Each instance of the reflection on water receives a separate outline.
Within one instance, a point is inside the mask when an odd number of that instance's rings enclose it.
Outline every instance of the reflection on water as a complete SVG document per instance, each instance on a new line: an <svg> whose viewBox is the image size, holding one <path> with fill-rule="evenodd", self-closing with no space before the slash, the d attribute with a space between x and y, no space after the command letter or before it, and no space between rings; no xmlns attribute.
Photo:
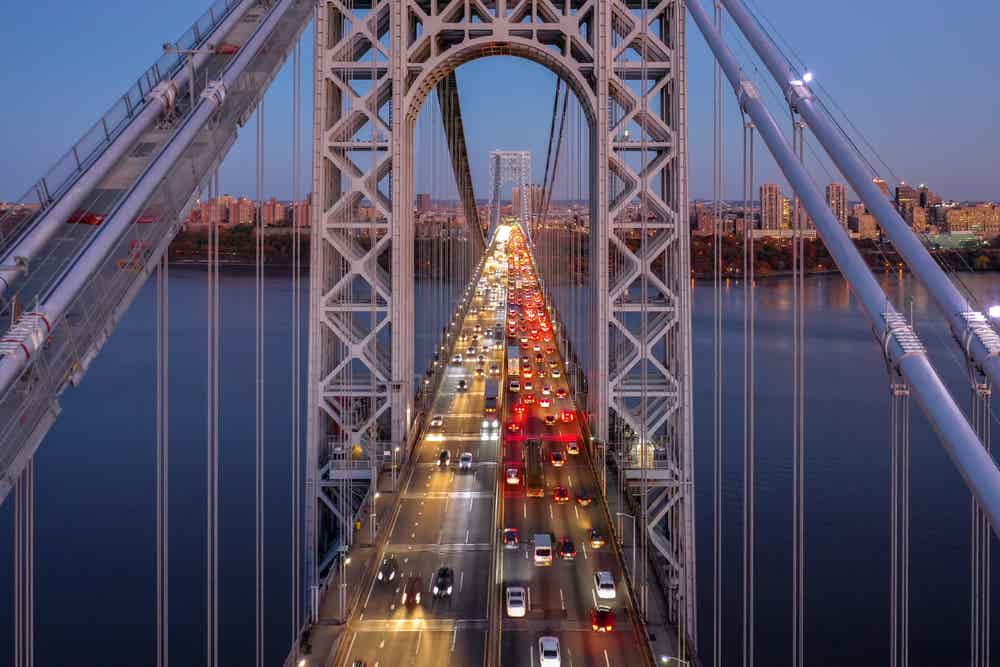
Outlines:
<svg viewBox="0 0 1000 667"><path fill-rule="evenodd" d="M153 650L154 499L152 290L147 286L87 375L84 386L63 396L64 411L38 455L37 566L38 664L108 665L124 654L140 665ZM806 514L806 647L808 664L885 664L888 656L888 396L886 368L870 330L843 280L834 275L806 279ZM175 664L200 664L203 638L204 468L205 274L196 268L172 270L171 401L171 456L172 652ZM758 508L758 664L788 665L791 552L791 282L769 278L757 286ZM956 664L967 661L968 494L915 406L912 439L912 653L916 664ZM253 320L253 273L228 271L223 278L223 502L221 516L221 651L228 665L252 661L253 509ZM267 525L267 662L278 664L287 645L290 487L287 445L289 426L290 282L287 273L266 278ZM733 282L723 295L725 324L725 469L724 509L726 664L737 663L740 600L742 440L742 285ZM694 292L695 427L700 628L703 646L710 640L711 560L712 285L698 282ZM912 302L916 326L943 378L966 405L965 367L925 292L909 277L886 275L878 278L897 305ZM423 371L443 318L441 301L426 284L417 284L416 373ZM985 275L965 278L985 303L1000 302L1000 280ZM0 599L11 600L10 541L0 538ZM0 645L9 646L11 604L0 604ZM10 502L0 512L0 535L12 531ZM576 294L579 321L586 321L586 291Z"/></svg>

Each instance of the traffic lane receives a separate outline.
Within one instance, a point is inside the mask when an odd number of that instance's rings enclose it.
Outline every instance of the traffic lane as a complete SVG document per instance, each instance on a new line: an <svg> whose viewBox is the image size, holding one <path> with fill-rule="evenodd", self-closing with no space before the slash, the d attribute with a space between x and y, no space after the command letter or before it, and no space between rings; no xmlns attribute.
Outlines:
<svg viewBox="0 0 1000 667"><path fill-rule="evenodd" d="M359 631L352 636L345 667L349 666L353 660L364 660L369 667L425 666L436 667L440 665L459 667L483 664L485 632L481 630L464 629L442 630L388 630L379 628Z"/></svg>
<svg viewBox="0 0 1000 667"><path fill-rule="evenodd" d="M426 446L416 453L416 464L422 469L428 467L440 467L450 469L457 466L460 455L465 452L473 453L473 462L484 460L488 462L495 460L496 455L498 434L490 432L476 436L477 437L440 435L423 439ZM441 451L447 451L449 455L449 461L447 466L439 466Z"/></svg>
<svg viewBox="0 0 1000 667"><path fill-rule="evenodd" d="M603 633L594 632L589 628L561 629L555 624L548 626L544 623L532 623L529 629L519 629L518 619L504 619L513 621L510 628L504 627L501 639L501 660L503 665L538 665L538 639L542 636L554 636L559 639L562 663L565 667L632 667L643 664L644 658L636 646L632 630Z"/></svg>
<svg viewBox="0 0 1000 667"><path fill-rule="evenodd" d="M480 574L489 568L490 555L488 549L482 548L477 550L463 551L418 551L408 552L402 549L389 551L385 554L395 558L400 570L392 582L376 581L367 594L363 609L363 620L410 620L423 618L479 620L486 618L487 582ZM442 567L452 567L454 577L451 594L434 595L433 589L438 571ZM404 605L401 599L406 584L413 578L420 578L421 601L416 604Z"/></svg>

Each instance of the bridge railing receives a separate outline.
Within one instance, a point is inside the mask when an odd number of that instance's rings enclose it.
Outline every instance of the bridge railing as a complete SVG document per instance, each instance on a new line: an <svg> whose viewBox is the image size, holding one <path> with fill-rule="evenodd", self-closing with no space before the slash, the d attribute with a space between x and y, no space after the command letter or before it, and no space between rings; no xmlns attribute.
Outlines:
<svg viewBox="0 0 1000 667"><path fill-rule="evenodd" d="M73 183L104 151L145 105L147 96L160 82L173 76L183 67L185 56L174 52L164 52L108 110L17 201L17 206L0 215L0 239L3 245L45 208L63 194ZM179 50L198 49L240 0L216 0L175 43Z"/></svg>

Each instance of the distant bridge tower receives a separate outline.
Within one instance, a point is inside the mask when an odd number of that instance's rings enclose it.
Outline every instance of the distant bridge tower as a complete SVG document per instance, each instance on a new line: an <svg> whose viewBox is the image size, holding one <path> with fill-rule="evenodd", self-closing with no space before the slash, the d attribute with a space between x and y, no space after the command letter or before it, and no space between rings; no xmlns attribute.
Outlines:
<svg viewBox="0 0 1000 667"><path fill-rule="evenodd" d="M532 196L530 185L531 155L530 151L496 151L490 152L490 219L487 239L491 239L500 221L501 197L504 186L512 182L517 190L519 202L514 202L514 208L519 209L522 228L527 235L530 228Z"/></svg>

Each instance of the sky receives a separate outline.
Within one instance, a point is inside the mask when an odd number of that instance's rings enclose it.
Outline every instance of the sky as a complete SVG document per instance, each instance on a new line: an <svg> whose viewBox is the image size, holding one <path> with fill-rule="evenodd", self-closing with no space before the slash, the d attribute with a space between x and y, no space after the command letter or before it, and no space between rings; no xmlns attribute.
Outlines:
<svg viewBox="0 0 1000 667"><path fill-rule="evenodd" d="M943 6L940 0L844 0L834 3L800 0L753 0L872 143L900 180L927 184L944 197L961 200L1000 199L1000 88L995 71L1000 4L992 0L968 0ZM37 0L7 6L0 28L0 42L6 46L0 74L0 156L0 200L17 198L65 151L160 54L161 44L181 34L208 5L208 0L108 2L104 0ZM495 148L532 150L535 156L535 179L541 181L555 76L536 63L510 58L489 58L464 64L457 73L477 197L486 197L488 151ZM691 195L697 199L711 196L712 134L712 66L709 52L694 23L688 22L688 74ZM291 125L290 68L285 68L266 98L266 190L279 197L288 197ZM222 190L236 194L254 194L254 127L249 123L222 168ZM727 195L736 199L741 188L740 118L732 95L725 96ZM758 180L781 179L766 155L758 163ZM819 184L831 179L817 162L810 169ZM311 59L311 33L307 33L302 58ZM311 82L307 79L305 113L309 113ZM310 159L310 138L304 137L304 160Z"/></svg>

